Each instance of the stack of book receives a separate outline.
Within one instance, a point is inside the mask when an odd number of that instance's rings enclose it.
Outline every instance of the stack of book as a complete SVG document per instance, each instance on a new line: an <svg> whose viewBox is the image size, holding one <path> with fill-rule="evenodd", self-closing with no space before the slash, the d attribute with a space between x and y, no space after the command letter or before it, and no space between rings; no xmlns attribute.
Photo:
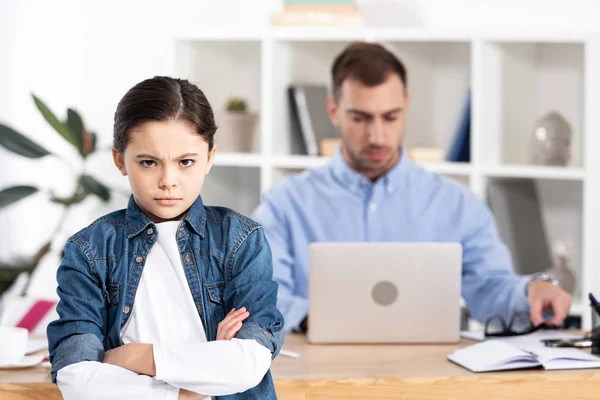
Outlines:
<svg viewBox="0 0 600 400"><path fill-rule="evenodd" d="M353 0L284 0L284 8L282 12L271 15L271 24L277 26L303 26L307 25L349 27L359 27L363 25L363 18L358 8Z"/></svg>

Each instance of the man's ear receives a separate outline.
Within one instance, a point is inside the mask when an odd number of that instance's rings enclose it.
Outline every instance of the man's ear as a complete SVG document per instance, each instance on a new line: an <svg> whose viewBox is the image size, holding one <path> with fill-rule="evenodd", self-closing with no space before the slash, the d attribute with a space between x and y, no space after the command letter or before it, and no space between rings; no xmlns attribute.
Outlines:
<svg viewBox="0 0 600 400"><path fill-rule="evenodd" d="M113 146L112 150L113 160L115 165L119 170L122 174L124 176L128 175L127 174L123 157L123 154L118 152Z"/></svg>
<svg viewBox="0 0 600 400"><path fill-rule="evenodd" d="M328 96L327 99L327 111L329 115L329 117L332 123L335 127L338 127L338 123L337 112L338 107L335 100L330 96Z"/></svg>
<svg viewBox="0 0 600 400"><path fill-rule="evenodd" d="M208 159L207 166L206 170L205 175L208 175L213 165L214 159L216 152L217 148L216 144L215 146L214 144L212 149L208 154Z"/></svg>

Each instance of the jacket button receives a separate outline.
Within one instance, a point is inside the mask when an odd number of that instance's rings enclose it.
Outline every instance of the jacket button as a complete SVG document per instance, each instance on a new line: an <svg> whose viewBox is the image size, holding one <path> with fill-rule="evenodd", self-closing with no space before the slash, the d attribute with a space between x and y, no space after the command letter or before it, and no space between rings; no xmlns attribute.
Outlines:
<svg viewBox="0 0 600 400"><path fill-rule="evenodd" d="M190 257L189 253L186 253L185 258L187 260L185 261L189 263L190 261Z"/></svg>
<svg viewBox="0 0 600 400"><path fill-rule="evenodd" d="M151 228L150 227L147 231L148 236L149 235L152 235L154 232L155 231Z"/></svg>
<svg viewBox="0 0 600 400"><path fill-rule="evenodd" d="M137 263L141 263L143 260L144 259L140 256L137 256L135 260Z"/></svg>
<svg viewBox="0 0 600 400"><path fill-rule="evenodd" d="M126 305L123 309L123 312L126 314L128 314L130 310L131 309L127 306Z"/></svg>

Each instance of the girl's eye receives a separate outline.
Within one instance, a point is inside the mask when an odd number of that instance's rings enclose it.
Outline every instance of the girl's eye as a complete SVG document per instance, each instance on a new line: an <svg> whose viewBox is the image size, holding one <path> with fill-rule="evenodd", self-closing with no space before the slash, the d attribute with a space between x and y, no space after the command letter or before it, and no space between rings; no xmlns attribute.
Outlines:
<svg viewBox="0 0 600 400"><path fill-rule="evenodd" d="M142 166L147 168L152 167L156 165L156 162L152 160L143 160L140 162Z"/></svg>
<svg viewBox="0 0 600 400"><path fill-rule="evenodd" d="M189 159L185 159L180 161L180 165L184 167L188 167L194 164L196 162L193 160Z"/></svg>

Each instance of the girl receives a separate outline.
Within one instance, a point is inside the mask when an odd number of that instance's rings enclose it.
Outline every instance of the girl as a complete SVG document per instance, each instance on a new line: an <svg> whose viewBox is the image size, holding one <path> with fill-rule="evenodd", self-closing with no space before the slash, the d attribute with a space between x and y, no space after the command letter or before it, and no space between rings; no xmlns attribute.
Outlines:
<svg viewBox="0 0 600 400"><path fill-rule="evenodd" d="M65 254L57 273L59 302L57 309L60 318L49 325L48 332L52 381L57 383L65 399L208 399L212 397L232 399L276 399L269 366L282 344L283 317L276 308L277 284L273 281L271 252L261 226L248 218L226 208L204 206L200 195L205 177L210 171L216 151L214 136L216 129L212 109L202 91L188 81L166 77L155 77L139 83L128 91L118 105L115 115L113 159L120 172L128 177L132 194L127 208L104 216L70 238L64 248Z"/></svg>

